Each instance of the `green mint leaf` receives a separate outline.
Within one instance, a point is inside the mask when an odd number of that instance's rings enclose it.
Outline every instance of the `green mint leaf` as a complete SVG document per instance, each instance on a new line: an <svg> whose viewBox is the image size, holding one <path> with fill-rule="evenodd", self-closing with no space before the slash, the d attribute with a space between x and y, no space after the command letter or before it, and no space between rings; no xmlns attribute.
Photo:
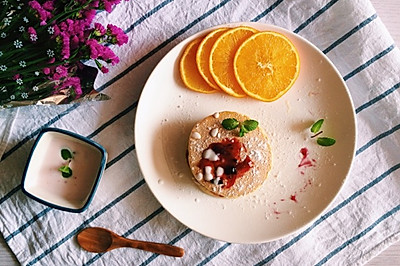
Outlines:
<svg viewBox="0 0 400 266"><path fill-rule="evenodd" d="M239 133L239 136L242 137L244 136L244 134L249 132L244 125L241 125Z"/></svg>
<svg viewBox="0 0 400 266"><path fill-rule="evenodd" d="M227 118L222 121L222 125L225 129L230 130L232 130L238 127L239 126L239 122L236 119L232 118Z"/></svg>
<svg viewBox="0 0 400 266"><path fill-rule="evenodd" d="M72 153L69 149L62 149L61 152L61 157L65 160L71 159L73 158L73 154Z"/></svg>
<svg viewBox="0 0 400 266"><path fill-rule="evenodd" d="M335 144L336 142L336 140L332 138L326 137L320 137L317 139L317 143L322 146L331 146Z"/></svg>
<svg viewBox="0 0 400 266"><path fill-rule="evenodd" d="M63 165L65 166L61 166L58 170L62 173L62 176L67 178L72 176L72 169L67 165Z"/></svg>
<svg viewBox="0 0 400 266"><path fill-rule="evenodd" d="M251 131L255 130L258 126L258 121L254 120L247 120L243 122L243 124L244 128L248 131L246 133L250 131Z"/></svg>
<svg viewBox="0 0 400 266"><path fill-rule="evenodd" d="M321 128L324 121L324 119L319 119L321 120L316 121L312 126L310 130L311 130L312 133L317 133L320 129Z"/></svg>

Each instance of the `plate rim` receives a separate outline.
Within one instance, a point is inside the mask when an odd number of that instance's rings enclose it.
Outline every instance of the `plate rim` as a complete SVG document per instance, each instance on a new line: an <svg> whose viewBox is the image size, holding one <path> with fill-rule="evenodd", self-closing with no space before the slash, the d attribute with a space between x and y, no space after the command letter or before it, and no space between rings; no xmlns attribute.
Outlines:
<svg viewBox="0 0 400 266"><path fill-rule="evenodd" d="M163 208L179 222L192 230L204 236L217 240L240 244L257 244L275 241L294 234L312 224L322 216L337 198L339 194L348 180L349 175L353 167L356 150L358 131L354 103L347 85L337 68L329 58L318 47L308 40L300 35L282 27L268 23L256 22L233 22L213 26L201 30L187 37L176 44L161 58L151 72L146 81L139 97L135 118L134 127L134 136L138 165L144 179L153 195ZM270 28L266 31L277 31L297 38L311 47L330 65L341 82L344 88L352 110L351 115L352 124L354 127L353 144L351 152L351 156L348 168L336 193L325 207L311 219L289 232L282 234L279 236L260 241L233 241L219 238L195 229L190 225L182 221L174 215L162 200L157 195L153 187L149 185L143 165L144 164L140 155L141 144L138 145L137 140L138 131L140 126L138 118L136 119L142 108L144 95L147 86L156 71L157 67L161 64L176 47L184 43L188 43L192 40L217 28L224 27L236 27L238 26L244 26Z"/></svg>

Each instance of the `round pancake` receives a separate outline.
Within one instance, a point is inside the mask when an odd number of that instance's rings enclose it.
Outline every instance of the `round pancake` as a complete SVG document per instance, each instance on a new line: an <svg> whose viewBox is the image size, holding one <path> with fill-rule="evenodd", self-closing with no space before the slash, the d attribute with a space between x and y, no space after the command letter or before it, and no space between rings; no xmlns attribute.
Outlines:
<svg viewBox="0 0 400 266"><path fill-rule="evenodd" d="M241 123L250 118L242 114L228 111L224 111L209 116L195 124L190 134L188 142L188 163L193 175L193 180L202 190L211 195L228 198L234 198L245 195L254 191L261 186L266 179L271 166L271 160L272 158L268 139L263 129L259 125L256 129L245 134L241 138L239 135L239 127L232 130L225 129L222 125L222 121L227 118L234 118ZM240 150L240 161L243 162L248 157L251 161L251 168L241 176L236 178L233 184L227 185L225 181L218 180L216 171L212 171L213 179L209 180L210 175L206 178L205 169L200 168L200 162L203 158L203 153L214 143L223 143L227 141L239 141L242 147ZM220 160L217 156L216 160Z"/></svg>

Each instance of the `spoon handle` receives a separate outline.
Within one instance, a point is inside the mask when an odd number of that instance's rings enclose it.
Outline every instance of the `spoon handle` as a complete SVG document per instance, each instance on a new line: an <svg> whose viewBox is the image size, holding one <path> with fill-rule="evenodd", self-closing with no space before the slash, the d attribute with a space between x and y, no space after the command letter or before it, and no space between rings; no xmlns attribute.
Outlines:
<svg viewBox="0 0 400 266"><path fill-rule="evenodd" d="M135 248L155 253L160 254L177 257L182 257L184 254L184 249L182 248L166 244L151 242L136 240L128 239L124 238L125 245L123 246Z"/></svg>

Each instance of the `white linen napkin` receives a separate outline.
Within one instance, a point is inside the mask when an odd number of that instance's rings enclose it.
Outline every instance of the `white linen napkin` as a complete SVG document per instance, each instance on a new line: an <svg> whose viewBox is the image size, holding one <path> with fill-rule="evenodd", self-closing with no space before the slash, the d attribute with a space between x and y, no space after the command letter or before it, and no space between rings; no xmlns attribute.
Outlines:
<svg viewBox="0 0 400 266"><path fill-rule="evenodd" d="M179 0L145 0L123 2L110 14L104 12L97 14L97 22L114 24L124 29L130 37L128 45L113 48L122 61L106 74L99 74L95 87L112 97L109 101L56 107L36 106L1 111L1 135L0 151L4 150L0 163L0 231L21 265L205 265L312 265L355 265L365 263L400 238L400 184L399 180L400 156L400 117L399 112L400 96L398 92L400 85L400 53L368 0L271 0L259 1L221 0L201 1ZM182 40L201 30L221 24L240 21L256 21L280 26L299 34L313 43L331 59L347 83L355 108L358 132L357 139L357 151L352 169L343 188L329 209L313 223L294 234L269 243L245 245L227 243L211 239L189 229L164 210L148 188L139 169L135 149L133 127L138 98L149 74L164 55ZM108 164L93 201L85 212L77 214L52 209L26 197L21 191L20 184L23 171L32 144L40 129L48 126L63 128L91 138L105 147L109 155ZM102 226L130 238L173 244L182 247L187 251L183 258L174 258L131 249L119 249L103 254L87 253L79 247L74 236L87 226Z"/></svg>

